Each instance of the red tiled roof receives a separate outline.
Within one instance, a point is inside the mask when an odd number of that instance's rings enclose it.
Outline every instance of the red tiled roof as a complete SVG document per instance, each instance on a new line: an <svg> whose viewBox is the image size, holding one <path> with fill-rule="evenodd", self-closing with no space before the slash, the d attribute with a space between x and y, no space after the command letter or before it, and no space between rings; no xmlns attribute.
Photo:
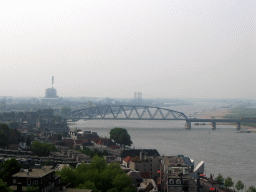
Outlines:
<svg viewBox="0 0 256 192"><path fill-rule="evenodd" d="M119 149L119 146L115 145L111 145L113 146L110 146L110 148L115 149Z"/></svg>
<svg viewBox="0 0 256 192"><path fill-rule="evenodd" d="M80 140L76 140L76 144L81 144L86 142L86 143L90 141L87 139L78 139Z"/></svg>
<svg viewBox="0 0 256 192"><path fill-rule="evenodd" d="M107 143L112 142L112 140L110 139L99 139L96 143L100 145L103 145Z"/></svg>
<svg viewBox="0 0 256 192"><path fill-rule="evenodd" d="M128 156L122 160L128 163L130 162L131 158L132 157Z"/></svg>
<svg viewBox="0 0 256 192"><path fill-rule="evenodd" d="M101 140L98 140L96 143L99 145L103 145L105 143Z"/></svg>

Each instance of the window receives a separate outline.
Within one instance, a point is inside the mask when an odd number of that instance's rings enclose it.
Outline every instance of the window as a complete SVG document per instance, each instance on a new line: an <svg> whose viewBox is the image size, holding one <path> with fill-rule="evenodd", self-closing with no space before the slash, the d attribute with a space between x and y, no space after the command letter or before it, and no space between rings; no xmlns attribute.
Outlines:
<svg viewBox="0 0 256 192"><path fill-rule="evenodd" d="M172 179L170 179L169 182L169 184L174 184L174 180Z"/></svg>
<svg viewBox="0 0 256 192"><path fill-rule="evenodd" d="M16 179L13 179L13 184L16 184Z"/></svg>
<svg viewBox="0 0 256 192"><path fill-rule="evenodd" d="M31 178L28 178L27 181L27 185L30 186L31 184Z"/></svg>
<svg viewBox="0 0 256 192"><path fill-rule="evenodd" d="M33 180L33 185L38 185L38 180Z"/></svg>
<svg viewBox="0 0 256 192"><path fill-rule="evenodd" d="M177 179L176 182L176 184L181 184L181 180L179 179Z"/></svg>

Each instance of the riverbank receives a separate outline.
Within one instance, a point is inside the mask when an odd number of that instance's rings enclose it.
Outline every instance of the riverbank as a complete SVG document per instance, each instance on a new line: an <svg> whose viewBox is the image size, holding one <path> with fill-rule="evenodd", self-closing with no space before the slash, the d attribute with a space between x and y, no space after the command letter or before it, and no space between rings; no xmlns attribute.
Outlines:
<svg viewBox="0 0 256 192"><path fill-rule="evenodd" d="M256 128L255 127L247 126L242 126L242 128L252 132L256 132Z"/></svg>
<svg viewBox="0 0 256 192"><path fill-rule="evenodd" d="M213 108L213 109L204 110L200 113L201 112L197 113L197 118L204 119L221 119L225 117L227 115L231 113L232 109L228 108L216 108L218 109Z"/></svg>
<svg viewBox="0 0 256 192"><path fill-rule="evenodd" d="M227 116L231 115L233 110L232 108L219 108L217 109L213 109L209 111L208 110L206 114L199 115L198 118L202 118L209 119L214 118L218 119L227 118ZM252 132L256 132L256 127L252 126L250 126L242 125L242 129L245 129ZM227 124L226 122L225 124Z"/></svg>

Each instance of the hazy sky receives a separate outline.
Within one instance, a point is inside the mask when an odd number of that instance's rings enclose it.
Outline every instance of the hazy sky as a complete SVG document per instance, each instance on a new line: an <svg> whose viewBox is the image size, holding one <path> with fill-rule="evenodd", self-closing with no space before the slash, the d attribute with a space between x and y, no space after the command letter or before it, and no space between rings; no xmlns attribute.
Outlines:
<svg viewBox="0 0 256 192"><path fill-rule="evenodd" d="M256 98L256 0L135 0L119 0L113 1L109 0L53 1L13 1L1 1L0 8L0 68L1 72L0 81L0 96L35 96L44 97L45 89L51 87L51 76L55 77L55 87L60 97L86 96L91 97L133 97L134 92L142 92L142 97L153 98L159 97L174 98Z"/></svg>

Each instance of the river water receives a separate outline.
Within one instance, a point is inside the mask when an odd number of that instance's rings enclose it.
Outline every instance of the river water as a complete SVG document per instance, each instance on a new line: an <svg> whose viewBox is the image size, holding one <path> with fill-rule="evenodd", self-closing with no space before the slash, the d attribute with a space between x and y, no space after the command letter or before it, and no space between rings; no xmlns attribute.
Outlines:
<svg viewBox="0 0 256 192"><path fill-rule="evenodd" d="M247 188L252 185L256 186L256 141L255 139L256 133L237 133L236 126L234 125L217 125L217 130L212 130L209 124L196 126L192 124L192 129L188 130L184 129L185 121L130 121L93 120L89 121L80 121L76 122L76 125L70 126L71 129L76 127L85 130L97 132L99 136L109 137L109 132L112 128L117 127L126 128L131 137L133 143L132 147L139 148L157 149L160 154L168 156L181 154L195 160L195 165L201 161L205 161L205 174L209 177L210 173L215 175L216 177L219 172L225 177L230 176L236 184L239 179L245 184ZM205 114L209 113L217 108L221 107L221 104L218 105L209 103L195 103L197 104L186 106L177 106L169 108L185 113L189 117L201 117Z"/></svg>

